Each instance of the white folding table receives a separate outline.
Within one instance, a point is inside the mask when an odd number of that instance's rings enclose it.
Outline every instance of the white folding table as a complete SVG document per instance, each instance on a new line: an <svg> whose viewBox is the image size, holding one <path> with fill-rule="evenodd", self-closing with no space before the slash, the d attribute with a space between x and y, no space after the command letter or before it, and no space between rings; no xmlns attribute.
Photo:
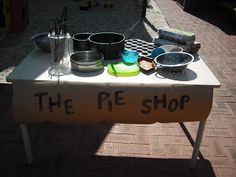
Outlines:
<svg viewBox="0 0 236 177"><path fill-rule="evenodd" d="M119 123L149 124L157 122L163 123L196 121L200 122L195 143L191 161L191 168L195 168L200 145L204 130L206 121L212 107L213 93L213 89L220 86L219 82L202 59L196 55L194 62L189 65L183 73L171 73L160 70L146 74L141 72L138 76L126 77L117 77L109 75L105 66L103 70L90 73L72 72L66 75L58 77L50 76L48 71L50 67L51 58L49 53L44 53L35 48L32 53L27 56L19 66L8 76L7 80L13 84L13 116L16 122L20 124L28 163L33 163L33 159L29 137L27 128L27 124L46 121L69 124L74 123L92 124L104 122Z"/></svg>

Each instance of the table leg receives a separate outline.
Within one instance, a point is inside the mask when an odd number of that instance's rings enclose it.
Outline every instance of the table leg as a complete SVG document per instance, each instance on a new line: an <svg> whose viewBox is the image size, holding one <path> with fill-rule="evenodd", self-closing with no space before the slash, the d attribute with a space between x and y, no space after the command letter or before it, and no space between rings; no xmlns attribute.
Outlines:
<svg viewBox="0 0 236 177"><path fill-rule="evenodd" d="M198 155L201 143L202 137L204 132L206 121L200 121L198 128L198 130L195 142L193 151L192 156L190 167L191 169L195 169Z"/></svg>
<svg viewBox="0 0 236 177"><path fill-rule="evenodd" d="M146 16L147 0L143 0L142 11L142 13L141 18L145 18Z"/></svg>
<svg viewBox="0 0 236 177"><path fill-rule="evenodd" d="M20 124L21 131L24 145L27 159L27 163L30 164L34 163L33 162L33 158L31 146L30 140L28 132L27 124Z"/></svg>

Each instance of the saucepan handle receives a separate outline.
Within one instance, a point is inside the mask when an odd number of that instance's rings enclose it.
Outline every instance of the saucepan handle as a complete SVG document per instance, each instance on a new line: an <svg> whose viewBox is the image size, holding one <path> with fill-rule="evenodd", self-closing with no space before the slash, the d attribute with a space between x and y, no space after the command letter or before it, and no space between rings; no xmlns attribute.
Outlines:
<svg viewBox="0 0 236 177"><path fill-rule="evenodd" d="M152 62L154 66L155 71L157 69L159 69L164 68L159 64L158 64L153 60Z"/></svg>

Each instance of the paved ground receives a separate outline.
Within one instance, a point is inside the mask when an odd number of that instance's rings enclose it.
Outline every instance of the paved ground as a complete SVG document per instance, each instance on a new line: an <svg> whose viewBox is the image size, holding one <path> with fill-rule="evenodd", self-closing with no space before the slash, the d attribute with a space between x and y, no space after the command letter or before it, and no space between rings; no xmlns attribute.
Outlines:
<svg viewBox="0 0 236 177"><path fill-rule="evenodd" d="M193 15L182 11L175 1L169 0L156 0L152 3L155 9L148 9L147 19L153 24L138 21L140 13L140 7L133 1L125 1L131 8L122 12L122 19L126 20L127 26L121 26L119 19L114 22L111 29L120 32L125 32L129 36L136 36L148 41L155 36L155 29L159 25L166 25L163 14L169 26L195 32L198 40L203 44L199 53L203 58L221 82L221 88L215 90L212 111L208 119L196 170L191 172L188 168L192 150L193 141L196 135L197 123L171 124L134 125L112 124L88 126L80 125L58 125L47 123L39 124L30 126L33 152L36 160L34 166L26 166L25 161L25 156L19 128L12 120L11 109L11 86L1 85L0 100L0 174L4 177L43 177L66 176L70 177L77 176L140 176L187 177L235 177L236 171L236 87L235 83L236 57L236 32L222 20L222 13L210 11L202 13L197 12ZM30 0L29 4L31 15L35 17L22 34L24 36L10 35L11 39L20 39L19 45L13 45L15 40L7 41L9 47L3 46L3 42L7 35L1 35L1 56L4 60L0 59L2 65L1 72L1 81L5 83L5 77L22 59L34 47L29 39L32 34L46 29L48 19L45 12L55 14L55 10L48 10L52 1L46 1L34 2ZM101 8L86 12L77 12L87 20L79 20L81 26L77 25L75 31L89 30L88 17L96 17L93 13L106 15L107 11ZM131 20L124 18L127 11L134 13ZM122 1L115 1L117 5L127 8ZM93 25L93 31L106 30ZM74 1L68 3L73 6ZM58 2L57 7L62 6ZM109 15L113 14L114 9Z"/></svg>
<svg viewBox="0 0 236 177"><path fill-rule="evenodd" d="M236 28L231 25L231 28L224 17L225 13L221 11L195 12L194 15L184 12L179 8L173 0L157 0L160 9L168 23L172 27L178 28L195 32L198 40L202 43L202 48L199 53L210 67L221 83L221 88L215 90L214 97L213 108L207 123L207 128L204 137L205 145L204 142L201 151L205 159L209 160L214 170L215 175L223 177L228 176L236 176L236 134L236 79L235 75L236 67Z"/></svg>

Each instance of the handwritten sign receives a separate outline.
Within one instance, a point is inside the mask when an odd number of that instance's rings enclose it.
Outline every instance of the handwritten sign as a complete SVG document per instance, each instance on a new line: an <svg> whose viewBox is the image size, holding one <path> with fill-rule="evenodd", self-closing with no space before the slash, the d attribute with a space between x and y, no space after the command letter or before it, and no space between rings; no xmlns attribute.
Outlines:
<svg viewBox="0 0 236 177"><path fill-rule="evenodd" d="M197 86L174 86L146 87L142 85L134 86L131 85L125 86L101 84L97 85L93 84L87 85L76 83L63 83L63 84L39 82L33 83L15 84L15 89L13 99L14 117L17 122L23 123L49 121L63 123L97 123L101 122L124 123L142 123L144 124L158 122L172 122L195 121L206 120L210 112L212 101L213 89L204 87L204 88Z"/></svg>

